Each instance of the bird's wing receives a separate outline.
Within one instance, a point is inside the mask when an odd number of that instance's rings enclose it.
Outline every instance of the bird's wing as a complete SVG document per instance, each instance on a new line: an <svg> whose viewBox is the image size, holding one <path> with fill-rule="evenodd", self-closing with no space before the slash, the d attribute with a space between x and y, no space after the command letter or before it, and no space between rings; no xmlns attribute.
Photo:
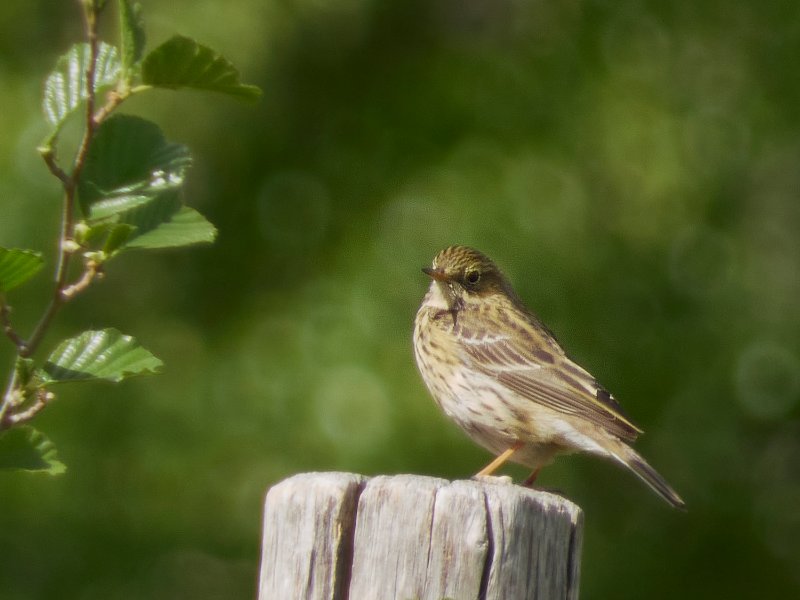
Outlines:
<svg viewBox="0 0 800 600"><path fill-rule="evenodd" d="M631 422L613 396L602 387L593 376L566 356L551 333L537 321L533 321L536 336L506 335L489 333L462 340L462 346L475 368L492 377L521 396L559 412L585 419L600 426L612 434L627 441L633 441L642 431Z"/></svg>

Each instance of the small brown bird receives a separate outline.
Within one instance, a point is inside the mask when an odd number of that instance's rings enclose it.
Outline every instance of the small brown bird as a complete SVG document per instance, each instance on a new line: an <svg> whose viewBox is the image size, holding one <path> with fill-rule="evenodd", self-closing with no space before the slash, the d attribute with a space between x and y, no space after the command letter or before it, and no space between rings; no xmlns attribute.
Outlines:
<svg viewBox="0 0 800 600"><path fill-rule="evenodd" d="M616 460L631 470L672 506L684 508L684 502L665 480L630 445L642 431L631 422L612 395L603 388L592 375L569 358L551 332L522 303L498 267L484 254L469 247L453 246L440 251L430 267L422 270L433 279L415 318L414 347L417 364L427 387L442 410L476 442L498 456L477 475L489 475L508 459L534 469L526 484L533 482L541 467L550 463L558 455L581 451Z"/></svg>

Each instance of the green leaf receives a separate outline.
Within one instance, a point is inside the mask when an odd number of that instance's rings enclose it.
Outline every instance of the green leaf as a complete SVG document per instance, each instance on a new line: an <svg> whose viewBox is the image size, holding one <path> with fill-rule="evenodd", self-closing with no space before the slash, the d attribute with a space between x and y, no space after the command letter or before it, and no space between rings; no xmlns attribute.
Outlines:
<svg viewBox="0 0 800 600"><path fill-rule="evenodd" d="M140 235L136 234L127 244L127 248L144 248L151 249L183 246L201 243L212 243L216 237L217 232L215 227L198 212L184 205L167 221L154 228Z"/></svg>
<svg viewBox="0 0 800 600"><path fill-rule="evenodd" d="M58 130L66 119L87 97L86 73L90 62L90 46L84 42L73 46L66 54L59 58L55 68L46 79L44 90L43 108L46 119ZM95 71L94 91L115 83L120 72L120 62L116 48L100 41L98 45L98 53Z"/></svg>
<svg viewBox="0 0 800 600"><path fill-rule="evenodd" d="M123 195L117 196L111 196L97 202L92 205L90 211L90 215L92 222L100 222L106 220L110 217L124 213L150 202L154 199L154 195L141 194Z"/></svg>
<svg viewBox="0 0 800 600"><path fill-rule="evenodd" d="M118 382L127 377L140 374L157 372L164 363L140 345L135 339L114 329L105 329L97 331L86 331L75 337L65 340L51 353L39 375L43 383L47 384L97 379Z"/></svg>
<svg viewBox="0 0 800 600"><path fill-rule="evenodd" d="M18 356L15 362L15 371L17 378L20 387L25 387L31 380L35 372L34 362L33 359Z"/></svg>
<svg viewBox="0 0 800 600"><path fill-rule="evenodd" d="M184 145L167 143L161 130L156 124L141 118L127 115L113 115L98 127L94 141L90 148L78 188L80 204L83 211L94 222L125 212L138 205L145 204L161 195L175 190L181 186L191 161L188 150Z"/></svg>
<svg viewBox="0 0 800 600"><path fill-rule="evenodd" d="M126 243L134 233L136 229L135 227L127 224L110 221L104 221L91 226L87 226L80 238L80 242L85 248L102 249L103 260L107 260L111 258L124 248ZM94 260L98 260L97 256Z"/></svg>
<svg viewBox="0 0 800 600"><path fill-rule="evenodd" d="M195 89L220 92L245 101L256 101L261 97L261 91L258 87L240 83L238 70L223 56L190 38L179 36L174 36L152 51L145 57L142 68L143 83L158 87L174 89L187 87Z"/></svg>
<svg viewBox="0 0 800 600"><path fill-rule="evenodd" d="M133 236L136 229L134 226L123 223L119 223L112 226L110 229L103 247L103 252L110 257L120 250L125 247L127 241Z"/></svg>
<svg viewBox="0 0 800 600"><path fill-rule="evenodd" d="M11 470L19 470L35 472L42 472L52 475L58 475L66 472L66 467L58 458L56 448L44 434L32 427L25 425L11 428L0 435L0 469Z"/></svg>
<svg viewBox="0 0 800 600"><path fill-rule="evenodd" d="M216 229L198 212L182 205L177 192L170 194L164 194L144 205L139 206L116 216L117 220L115 227L127 227L126 236L122 242L113 249L130 248L155 249L213 242L216 236ZM92 228L104 227L108 232L109 224L103 224ZM111 233L105 245L111 243ZM103 250L110 254L108 246Z"/></svg>
<svg viewBox="0 0 800 600"><path fill-rule="evenodd" d="M0 292L6 292L20 285L36 274L43 267L43 260L41 254L30 250L14 249L8 249L0 247Z"/></svg>
<svg viewBox="0 0 800 600"><path fill-rule="evenodd" d="M216 229L197 212L182 205L180 190L191 160L185 146L167 143L157 125L138 117L114 115L99 127L78 186L80 203L88 219L89 230L87 239L97 239L102 235L108 234L104 250L109 256L126 248L156 248L173 247L214 241ZM127 225L128 229L108 229L111 224Z"/></svg>
<svg viewBox="0 0 800 600"><path fill-rule="evenodd" d="M119 0L120 31L121 41L121 59L123 74L126 81L130 81L132 68L141 60L145 44L145 35L141 12L141 5L137 3L132 5L131 0Z"/></svg>

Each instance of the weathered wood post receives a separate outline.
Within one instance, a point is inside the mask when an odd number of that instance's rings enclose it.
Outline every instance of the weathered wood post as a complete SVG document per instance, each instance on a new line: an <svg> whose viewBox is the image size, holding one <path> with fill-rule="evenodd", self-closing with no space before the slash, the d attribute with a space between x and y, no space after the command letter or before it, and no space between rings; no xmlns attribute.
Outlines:
<svg viewBox="0 0 800 600"><path fill-rule="evenodd" d="M582 513L576 505L558 496L498 481L454 481L410 475L368 477L343 473L313 473L296 475L272 487L267 494L264 509L262 553L258 600L445 600L573 600L578 598Z"/></svg>

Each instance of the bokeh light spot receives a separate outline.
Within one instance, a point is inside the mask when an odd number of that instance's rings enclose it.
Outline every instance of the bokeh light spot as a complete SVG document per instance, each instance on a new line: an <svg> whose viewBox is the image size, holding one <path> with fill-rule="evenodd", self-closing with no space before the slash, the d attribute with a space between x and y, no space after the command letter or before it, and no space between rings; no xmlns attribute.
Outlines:
<svg viewBox="0 0 800 600"><path fill-rule="evenodd" d="M773 435L760 455L756 457L754 473L754 483L758 492L755 498L755 519L756 528L772 554L785 563L800 582L800 554L798 550L798 539L800 539L800 513L797 509L800 504L800 435L800 427L797 421L786 423Z"/></svg>
<svg viewBox="0 0 800 600"><path fill-rule="evenodd" d="M663 26L655 18L640 14L630 14L622 10L606 29L602 39L603 56L609 68L622 71L627 75L638 79L647 80L664 71L669 62L671 47L671 40Z"/></svg>
<svg viewBox="0 0 800 600"><path fill-rule="evenodd" d="M515 221L524 232L536 235L534 239L560 244L566 236L577 235L582 232L585 224L586 198L581 181L573 171L556 163L528 155L510 163L505 173L504 189L512 201L516 215Z"/></svg>
<svg viewBox="0 0 800 600"><path fill-rule="evenodd" d="M707 227L689 226L677 234L672 243L669 270L673 285L682 291L695 295L703 295L722 290L730 281L734 273L735 263L734 251L732 242L722 234Z"/></svg>
<svg viewBox="0 0 800 600"><path fill-rule="evenodd" d="M257 199L260 230L265 238L276 246L298 249L315 245L321 241L330 221L330 197L327 189L319 179L313 175L302 171L286 171L272 175L263 183Z"/></svg>
<svg viewBox="0 0 800 600"><path fill-rule="evenodd" d="M735 380L737 396L742 407L753 416L765 419L778 419L786 416L797 403L800 398L800 361L796 355L784 346L768 341L759 341L753 343L742 352L737 362Z"/></svg>
<svg viewBox="0 0 800 600"><path fill-rule="evenodd" d="M343 452L360 454L382 444L390 432L390 399L384 383L372 372L359 365L345 365L332 368L322 375L314 396L315 414L319 430Z"/></svg>
<svg viewBox="0 0 800 600"><path fill-rule="evenodd" d="M751 133L746 124L737 118L734 112L714 107L699 110L688 117L684 122L682 129L683 144L687 162L696 173L714 176L721 167L725 167L728 163L735 164L746 157L750 145Z"/></svg>

